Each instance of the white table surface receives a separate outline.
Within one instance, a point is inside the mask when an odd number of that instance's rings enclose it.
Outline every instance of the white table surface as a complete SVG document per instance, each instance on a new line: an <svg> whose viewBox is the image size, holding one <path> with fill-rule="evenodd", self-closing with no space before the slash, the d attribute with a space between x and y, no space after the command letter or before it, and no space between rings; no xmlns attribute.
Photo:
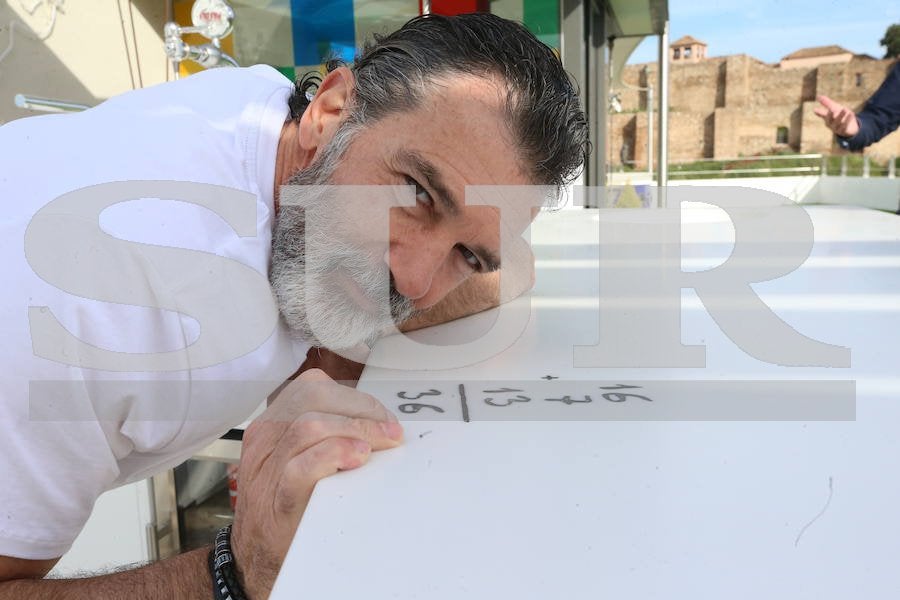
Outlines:
<svg viewBox="0 0 900 600"><path fill-rule="evenodd" d="M524 334L504 353L473 367L425 374L367 368L359 384L395 410L420 391L439 392L417 400L444 408L403 415L407 441L401 448L375 455L368 466L320 482L301 524L272 596L276 600L292 598L711 598L900 598L900 403L900 217L863 208L807 207L816 228L816 243L808 263L790 276L754 287L780 316L806 335L853 349L851 369L777 368L748 357L724 336L690 291L683 293L682 342L707 344L706 369L579 369L572 367L572 345L597 343L596 217L589 210L543 215L531 233L538 262L531 321ZM855 421L839 410L826 421L802 398L763 398L758 389L728 382L758 379L838 379L856 382ZM713 211L693 215L683 227L685 268L722 261L729 252L729 228ZM719 380L739 411L743 420L716 421L717 415L684 409L680 388L696 380ZM493 318L487 313L414 334L421 339L449 342L470 337ZM639 384L652 403L633 397L622 403L600 402L598 385ZM487 386L516 388L534 399L501 408L484 404ZM590 387L594 403L539 402L540 397L585 394ZM460 384L467 399L470 422L462 422ZM553 414L538 410L553 405Z"/></svg>

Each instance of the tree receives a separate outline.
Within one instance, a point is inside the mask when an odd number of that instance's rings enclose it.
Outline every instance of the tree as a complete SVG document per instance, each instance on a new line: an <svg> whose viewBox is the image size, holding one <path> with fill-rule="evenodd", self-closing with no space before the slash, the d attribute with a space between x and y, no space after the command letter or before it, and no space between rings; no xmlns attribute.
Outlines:
<svg viewBox="0 0 900 600"><path fill-rule="evenodd" d="M900 57L900 24L893 24L888 27L879 44L886 47L886 52L884 58L889 58Z"/></svg>

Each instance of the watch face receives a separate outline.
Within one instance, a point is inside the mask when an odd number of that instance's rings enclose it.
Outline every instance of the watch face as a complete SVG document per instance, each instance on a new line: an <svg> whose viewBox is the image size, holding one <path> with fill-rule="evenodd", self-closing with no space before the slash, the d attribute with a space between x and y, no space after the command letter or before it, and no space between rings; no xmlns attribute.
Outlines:
<svg viewBox="0 0 900 600"><path fill-rule="evenodd" d="M210 38L217 37L221 38L227 36L231 31L234 14L233 10L225 0L195 0L192 7L191 16L193 25L197 27L202 27L206 29L205 35Z"/></svg>

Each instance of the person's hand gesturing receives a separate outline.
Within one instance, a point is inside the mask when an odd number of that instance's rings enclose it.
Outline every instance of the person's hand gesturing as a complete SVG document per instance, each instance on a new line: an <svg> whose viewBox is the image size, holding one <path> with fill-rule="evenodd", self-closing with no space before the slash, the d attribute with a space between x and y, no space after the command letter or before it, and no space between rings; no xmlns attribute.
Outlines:
<svg viewBox="0 0 900 600"><path fill-rule="evenodd" d="M267 599L316 483L321 479L339 471L356 468L366 463L372 451L396 447L402 439L402 428L395 416L372 396L338 384L319 369L304 372L283 390L271 405L245 432L239 474L239 489L232 540L236 563L246 592L251 600Z"/></svg>

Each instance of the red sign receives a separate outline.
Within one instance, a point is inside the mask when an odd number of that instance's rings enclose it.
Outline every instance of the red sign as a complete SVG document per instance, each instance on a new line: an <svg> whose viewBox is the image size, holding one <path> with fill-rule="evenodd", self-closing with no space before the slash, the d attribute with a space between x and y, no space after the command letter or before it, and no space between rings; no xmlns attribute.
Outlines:
<svg viewBox="0 0 900 600"><path fill-rule="evenodd" d="M490 12L489 4L489 0L431 0L431 13L445 15L453 15L477 12ZM420 12L421 10L421 1L420 3Z"/></svg>

